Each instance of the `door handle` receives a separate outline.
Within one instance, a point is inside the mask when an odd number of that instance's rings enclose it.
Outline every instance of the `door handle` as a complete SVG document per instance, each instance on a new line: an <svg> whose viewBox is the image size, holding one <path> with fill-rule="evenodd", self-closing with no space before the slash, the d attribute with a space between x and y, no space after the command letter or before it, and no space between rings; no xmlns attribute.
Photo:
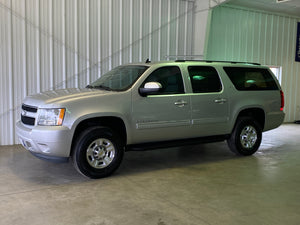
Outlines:
<svg viewBox="0 0 300 225"><path fill-rule="evenodd" d="M183 107L188 104L186 101L182 100L179 100L174 103L174 104L179 107Z"/></svg>
<svg viewBox="0 0 300 225"><path fill-rule="evenodd" d="M227 99L222 98L220 99L215 99L214 102L220 104L226 103L227 101Z"/></svg>

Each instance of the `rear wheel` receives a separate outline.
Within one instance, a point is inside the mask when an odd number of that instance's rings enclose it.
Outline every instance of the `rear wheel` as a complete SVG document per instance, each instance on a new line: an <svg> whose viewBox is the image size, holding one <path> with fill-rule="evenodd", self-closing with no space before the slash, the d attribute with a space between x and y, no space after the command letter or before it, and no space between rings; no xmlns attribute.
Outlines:
<svg viewBox="0 0 300 225"><path fill-rule="evenodd" d="M237 119L237 121L234 129L230 137L227 141L229 148L235 153L239 155L245 155L245 156L254 154L258 149L261 143L262 135L262 129L260 125L251 117L242 117Z"/></svg>
<svg viewBox="0 0 300 225"><path fill-rule="evenodd" d="M118 168L121 163L123 157L124 151L123 145L121 143L120 139L117 134L110 129L106 127L97 127L99 126L86 129L79 137L74 145L72 153L72 158L74 166L79 172L85 176L92 178L100 178L105 177L110 175Z"/></svg>

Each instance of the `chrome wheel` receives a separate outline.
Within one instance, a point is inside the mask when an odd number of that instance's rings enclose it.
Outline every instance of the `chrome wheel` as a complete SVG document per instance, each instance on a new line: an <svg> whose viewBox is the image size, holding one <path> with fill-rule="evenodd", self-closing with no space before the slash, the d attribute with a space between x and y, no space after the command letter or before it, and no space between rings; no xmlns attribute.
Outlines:
<svg viewBox="0 0 300 225"><path fill-rule="evenodd" d="M247 116L242 116L244 117L239 117L236 122L236 124L227 142L230 149L232 151L238 155L248 156L254 154L258 149L260 145L262 138L262 130L261 126L254 118Z"/></svg>
<svg viewBox="0 0 300 225"><path fill-rule="evenodd" d="M250 149L253 148L257 141L258 137L258 135L256 130L253 126L247 125L249 126L244 127L240 135L240 140L242 147L246 149Z"/></svg>
<svg viewBox="0 0 300 225"><path fill-rule="evenodd" d="M92 142L87 149L86 153L86 157L89 164L91 166L94 168L99 169L104 168L110 165L113 160L115 156L116 150L113 144L110 140L103 138L99 138Z"/></svg>

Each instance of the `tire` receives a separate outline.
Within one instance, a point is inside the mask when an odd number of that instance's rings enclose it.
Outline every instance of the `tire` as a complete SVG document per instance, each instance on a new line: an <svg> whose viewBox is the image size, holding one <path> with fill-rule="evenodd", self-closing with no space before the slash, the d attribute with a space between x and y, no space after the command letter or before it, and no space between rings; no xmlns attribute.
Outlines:
<svg viewBox="0 0 300 225"><path fill-rule="evenodd" d="M123 158L124 152L124 148L120 139L118 135L110 129L106 127L95 126L87 129L81 133L72 150L72 159L74 167L83 175L87 177L95 179L100 178L106 177L112 174L120 165Z"/></svg>
<svg viewBox="0 0 300 225"><path fill-rule="evenodd" d="M239 118L238 118L234 129L230 137L227 141L230 150L238 155L248 156L254 154L258 149L261 143L262 137L262 129L260 125L251 117L241 117Z"/></svg>

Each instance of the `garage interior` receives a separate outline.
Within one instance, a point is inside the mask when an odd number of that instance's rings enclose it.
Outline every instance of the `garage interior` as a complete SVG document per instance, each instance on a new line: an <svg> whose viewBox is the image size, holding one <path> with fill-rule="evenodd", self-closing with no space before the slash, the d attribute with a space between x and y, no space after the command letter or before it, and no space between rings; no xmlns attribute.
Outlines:
<svg viewBox="0 0 300 225"><path fill-rule="evenodd" d="M111 0L96 1L80 0L48 1L28 0L24 1L10 0L0 0L0 97L1 101L0 116L0 224L89 224L93 225L142 224L168 225L175 224L299 224L300 218L300 172L300 125L293 122L300 120L300 62L295 61L297 33L297 25L300 21L300 2L296 0L194 0ZM226 142L215 143L139 152L127 152L121 166L113 176L104 179L92 180L79 175L70 162L60 164L40 160L34 157L20 145L15 133L15 122L20 119L20 108L22 100L28 95L45 91L66 88L81 88L116 66L126 63L144 61L148 58L154 61L182 59L199 59L256 62L273 68L285 94L285 123L277 129L263 133L263 140L259 151L251 157L238 157L229 151Z"/></svg>
<svg viewBox="0 0 300 225"><path fill-rule="evenodd" d="M55 164L37 159L19 145L0 147L0 194L1 201L0 206L1 224L97 224L101 225L122 224L127 225L150 224L156 225L187 224L195 225L228 224L234 225L245 224L249 225L258 224L299 224L300 174L299 125L293 124L285 124L277 129L264 133L262 144L258 152L251 157L238 157L230 152L225 142L140 152L127 152L121 166L113 176L98 180L93 180L83 177L75 171L71 163Z"/></svg>

